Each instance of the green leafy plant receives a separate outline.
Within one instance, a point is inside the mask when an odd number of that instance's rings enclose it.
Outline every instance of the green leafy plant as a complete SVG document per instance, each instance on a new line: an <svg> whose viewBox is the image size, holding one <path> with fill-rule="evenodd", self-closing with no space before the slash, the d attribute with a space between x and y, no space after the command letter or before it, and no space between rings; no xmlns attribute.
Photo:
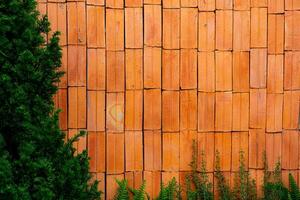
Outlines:
<svg viewBox="0 0 300 200"><path fill-rule="evenodd" d="M167 186L164 186L164 184L161 184L161 189L158 197L157 200L181 200L181 189L175 178L172 178L172 180L168 182Z"/></svg>
<svg viewBox="0 0 300 200"><path fill-rule="evenodd" d="M117 200L129 200L129 197L128 184L127 180L123 179L125 180L121 180L121 181L116 179L116 181L118 185L117 193L115 194L114 199Z"/></svg>
<svg viewBox="0 0 300 200"><path fill-rule="evenodd" d="M288 199L291 200L300 200L300 191L295 180L291 174L289 174L289 190Z"/></svg>
<svg viewBox="0 0 300 200"><path fill-rule="evenodd" d="M145 190L146 183L144 180L142 184L138 189L130 188L129 186L129 190L133 195L133 199L136 200L143 200L147 198L148 199L150 199L149 195L147 194Z"/></svg>

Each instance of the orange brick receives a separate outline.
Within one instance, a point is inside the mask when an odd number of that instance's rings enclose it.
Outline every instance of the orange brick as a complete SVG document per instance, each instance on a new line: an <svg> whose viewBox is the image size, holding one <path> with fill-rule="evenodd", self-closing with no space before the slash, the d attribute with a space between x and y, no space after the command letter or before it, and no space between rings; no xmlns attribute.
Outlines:
<svg viewBox="0 0 300 200"><path fill-rule="evenodd" d="M297 129L299 125L298 126L299 120L300 115L299 117L300 97L300 91L288 91L284 92L284 98L283 117L283 128L286 129Z"/></svg>
<svg viewBox="0 0 300 200"><path fill-rule="evenodd" d="M215 167L214 162L215 158L214 151L215 151L214 132L200 132L202 133L198 133L198 169L199 171L201 167L202 155L202 151L204 154L205 158L204 158L206 161L206 166L207 172L214 172Z"/></svg>
<svg viewBox="0 0 300 200"><path fill-rule="evenodd" d="M67 102L68 98L68 93L67 89L59 89L55 95L54 94L54 99L55 107L59 109L60 109L59 118L59 126L61 130L67 130L68 126L68 106Z"/></svg>
<svg viewBox="0 0 300 200"><path fill-rule="evenodd" d="M161 86L161 48L144 48L144 87L147 88L160 88Z"/></svg>
<svg viewBox="0 0 300 200"><path fill-rule="evenodd" d="M226 180L224 180L226 184L231 188L229 189L232 189L232 185L233 185L231 182L231 172L225 172L223 171L222 173L225 179ZM214 198L219 199L220 199L220 195L218 191L218 187L217 183L216 185L217 181L215 174L214 175L214 182L215 184L213 185L214 191L213 189L214 193Z"/></svg>
<svg viewBox="0 0 300 200"><path fill-rule="evenodd" d="M195 131L182 131L184 132L180 132L179 137L180 141L179 154L179 170L182 171L186 171L191 170L190 163L192 160L193 151L192 147L193 141L197 142L197 132Z"/></svg>
<svg viewBox="0 0 300 200"><path fill-rule="evenodd" d="M179 133L162 133L163 137L163 170L168 171L178 171L179 167L179 148L180 142Z"/></svg>
<svg viewBox="0 0 300 200"><path fill-rule="evenodd" d="M282 181L284 186L289 187L290 182L289 181L289 174L291 174L294 178L296 182L297 186L298 185L299 179L299 173L298 175L299 171L297 170L282 170L282 176L281 174Z"/></svg>
<svg viewBox="0 0 300 200"><path fill-rule="evenodd" d="M146 170L150 170L157 171L161 170L161 162L162 164L161 157L162 154L161 151L162 144L161 139L161 135L160 131L144 131L144 169Z"/></svg>
<svg viewBox="0 0 300 200"><path fill-rule="evenodd" d="M234 10L250 10L250 0L234 0Z"/></svg>
<svg viewBox="0 0 300 200"><path fill-rule="evenodd" d="M266 127L266 131L269 132L278 132L282 131L282 119L283 101L283 94L268 94L267 97L267 112L266 119L267 117Z"/></svg>
<svg viewBox="0 0 300 200"><path fill-rule="evenodd" d="M160 191L161 185L161 172L159 171L144 171L144 180L145 180L147 184L146 185L145 190L149 195L151 199L158 197Z"/></svg>
<svg viewBox="0 0 300 200"><path fill-rule="evenodd" d="M126 99L125 104L126 102L125 111L125 129L128 130L142 130L142 120L143 100L143 94L142 90L130 90L126 91Z"/></svg>
<svg viewBox="0 0 300 200"><path fill-rule="evenodd" d="M268 15L268 52L271 54L278 54L283 53L284 45L284 15Z"/></svg>
<svg viewBox="0 0 300 200"><path fill-rule="evenodd" d="M105 11L104 7L92 6L87 6L87 46L90 47L105 47Z"/></svg>
<svg viewBox="0 0 300 200"><path fill-rule="evenodd" d="M109 131L123 131L124 129L124 93L107 93L106 96L106 103L107 101L106 108L106 129Z"/></svg>
<svg viewBox="0 0 300 200"><path fill-rule="evenodd" d="M126 131L125 134L125 156L126 160L125 161L126 167L126 171L136 171L143 170L143 141L142 132L140 131Z"/></svg>
<svg viewBox="0 0 300 200"><path fill-rule="evenodd" d="M297 0L285 0L285 10L295 10L300 9L300 2Z"/></svg>
<svg viewBox="0 0 300 200"><path fill-rule="evenodd" d="M140 49L126 49L125 54L126 52L126 89L143 89L143 51Z"/></svg>
<svg viewBox="0 0 300 200"><path fill-rule="evenodd" d="M221 50L231 50L232 48L233 37L232 39L233 32L233 16L232 11L228 10L217 10L216 13L216 49Z"/></svg>
<svg viewBox="0 0 300 200"><path fill-rule="evenodd" d="M197 0L181 0L181 4L180 2L181 6L182 7L198 7L198 3Z"/></svg>
<svg viewBox="0 0 300 200"><path fill-rule="evenodd" d="M68 46L68 86L86 86L86 48L83 46Z"/></svg>
<svg viewBox="0 0 300 200"><path fill-rule="evenodd" d="M59 71L65 72L64 73L64 75L60 78L60 82L58 83L58 87L61 88L65 88L67 89L68 84L68 80L67 76L68 72L68 47L66 46L62 46L61 49L62 49L61 53L62 51L61 65Z"/></svg>
<svg viewBox="0 0 300 200"><path fill-rule="evenodd" d="M125 8L125 42L126 48L142 48L143 46L143 12L142 8Z"/></svg>
<svg viewBox="0 0 300 200"><path fill-rule="evenodd" d="M124 171L124 133L117 134L115 133L107 133L106 136L107 143L106 162L106 170L107 174L114 174L123 173Z"/></svg>
<svg viewBox="0 0 300 200"><path fill-rule="evenodd" d="M262 169L264 167L263 158L265 151L265 139L266 139L265 135L265 131L262 129L250 129L249 132L249 168L253 168L257 169L258 168Z"/></svg>
<svg viewBox="0 0 300 200"><path fill-rule="evenodd" d="M198 131L214 131L215 110L215 93L200 93L202 92L198 93Z"/></svg>
<svg viewBox="0 0 300 200"><path fill-rule="evenodd" d="M215 48L215 36L214 38L215 32L215 13L213 12L199 12L199 27L198 34L199 32L198 39L198 50L203 51L213 51Z"/></svg>
<svg viewBox="0 0 300 200"><path fill-rule="evenodd" d="M253 89L251 90L250 91L250 106L249 123L249 127L252 128L265 128L266 114L266 103L267 99L266 94L266 90L264 89Z"/></svg>
<svg viewBox="0 0 300 200"><path fill-rule="evenodd" d="M285 49L288 50L300 50L300 30L298 27L298 23L300 19L300 11L289 11L285 12Z"/></svg>
<svg viewBox="0 0 300 200"><path fill-rule="evenodd" d="M255 180L255 182L257 194L258 197L262 197L263 195L263 184L264 178L263 180L264 176L264 170L249 169L251 170L249 170L250 178Z"/></svg>
<svg viewBox="0 0 300 200"><path fill-rule="evenodd" d="M67 31L67 26L66 24L67 20L66 3L50 3L46 4L48 5L47 9L48 9L47 15L50 23L51 23L51 32L50 30L49 36L52 36L54 32L59 31L60 33L60 45L66 45L67 43L67 35L66 37Z"/></svg>
<svg viewBox="0 0 300 200"><path fill-rule="evenodd" d="M250 54L250 87L253 88L266 88L266 83L267 63L267 50L265 49L251 49Z"/></svg>
<svg viewBox="0 0 300 200"><path fill-rule="evenodd" d="M180 9L163 9L163 47L166 49L179 49L180 33Z"/></svg>
<svg viewBox="0 0 300 200"><path fill-rule="evenodd" d="M266 153L267 163L270 171L274 170L277 162L280 161L281 161L281 154L282 156L281 150L282 138L281 133L276 133L278 134L266 134Z"/></svg>
<svg viewBox="0 0 300 200"><path fill-rule="evenodd" d="M220 167L222 171L230 171L231 169L231 143L232 145L231 136L231 132L227 132L221 133L221 132L219 133L215 133L215 151L218 151L220 156Z"/></svg>
<svg viewBox="0 0 300 200"><path fill-rule="evenodd" d="M117 8L119 9L124 7L124 0L106 0L105 5L107 6L105 7L112 8Z"/></svg>
<svg viewBox="0 0 300 200"><path fill-rule="evenodd" d="M236 92L249 92L249 78L250 80L249 73L249 56L249 52L233 52L233 91Z"/></svg>
<svg viewBox="0 0 300 200"><path fill-rule="evenodd" d="M284 13L285 0L268 0L268 13Z"/></svg>
<svg viewBox="0 0 300 200"><path fill-rule="evenodd" d="M150 90L144 90L144 118L143 116L144 122L144 129L147 130L151 130L160 129L161 127L161 91L158 89L154 89Z"/></svg>
<svg viewBox="0 0 300 200"><path fill-rule="evenodd" d="M117 192L118 186L117 182L116 184L116 179L119 180L123 180L124 178L124 174L120 174L116 175L106 175L106 199L113 200Z"/></svg>
<svg viewBox="0 0 300 200"><path fill-rule="evenodd" d="M215 130L218 131L231 131L232 129L232 93L230 92L219 92L217 93L216 94L216 113Z"/></svg>
<svg viewBox="0 0 300 200"><path fill-rule="evenodd" d="M179 91L163 91L162 94L162 130L165 131L179 131Z"/></svg>
<svg viewBox="0 0 300 200"><path fill-rule="evenodd" d="M248 129L249 111L249 93L233 93L232 113L232 122L233 122L232 126L232 130L235 131L247 131Z"/></svg>
<svg viewBox="0 0 300 200"><path fill-rule="evenodd" d="M224 10L228 9L232 9L233 7L233 0L216 0L216 9Z"/></svg>
<svg viewBox="0 0 300 200"><path fill-rule="evenodd" d="M198 89L199 91L208 92L214 92L215 90L215 56L214 52L199 52L198 55L198 77L202 77L200 78L198 78Z"/></svg>
<svg viewBox="0 0 300 200"><path fill-rule="evenodd" d="M232 52L225 52L217 51L216 54L216 90L219 91L231 91L232 89Z"/></svg>
<svg viewBox="0 0 300 200"><path fill-rule="evenodd" d="M68 128L86 128L86 88L84 87L69 87L68 90Z"/></svg>
<svg viewBox="0 0 300 200"><path fill-rule="evenodd" d="M162 88L168 90L178 90L179 88L179 65L180 59L179 50L163 50L162 55Z"/></svg>
<svg viewBox="0 0 300 200"><path fill-rule="evenodd" d="M194 50L190 49L182 49L180 52L180 88L183 89L197 89L197 51L195 48Z"/></svg>
<svg viewBox="0 0 300 200"><path fill-rule="evenodd" d="M105 92L103 91L88 91L88 103L87 107L88 111L87 130L90 131L104 131L105 129Z"/></svg>
<svg viewBox="0 0 300 200"><path fill-rule="evenodd" d="M67 10L68 18L67 16L68 32L68 44L85 44L86 42L86 18L85 3L83 2L68 2L67 5Z"/></svg>
<svg viewBox="0 0 300 200"><path fill-rule="evenodd" d="M142 186L143 180L143 173L140 171L137 171L133 172L125 172L125 178L128 182L128 187L136 189L140 188L141 184ZM131 197L134 195L131 193L129 193L130 197Z"/></svg>
<svg viewBox="0 0 300 200"><path fill-rule="evenodd" d="M240 162L240 152L242 152L244 157L244 163L247 170L248 168L248 132L232 132L232 163L231 170L233 171L237 171L239 170Z"/></svg>
<svg viewBox="0 0 300 200"><path fill-rule="evenodd" d="M298 169L299 161L299 155L298 157L299 151L299 138L298 134L299 134L297 130L293 131L284 131L282 134L282 168L285 169Z"/></svg>
<svg viewBox="0 0 300 200"><path fill-rule="evenodd" d="M104 0L87 0L87 4L94 5L104 5Z"/></svg>
<svg viewBox="0 0 300 200"><path fill-rule="evenodd" d="M106 65L107 72L106 77L107 75L107 91L110 92L119 92L124 91L125 87L125 71L124 52L117 51L107 51L107 67Z"/></svg>
<svg viewBox="0 0 300 200"><path fill-rule="evenodd" d="M179 180L179 172L177 171L163 171L162 174L162 184L164 185L168 185L169 181L170 182L174 177L175 179L178 184Z"/></svg>
<svg viewBox="0 0 300 200"><path fill-rule="evenodd" d="M40 17L46 15L47 13L47 5L46 1L42 2L43 1L39 1L37 5L37 9L40 15Z"/></svg>
<svg viewBox="0 0 300 200"><path fill-rule="evenodd" d="M268 3L268 0L251 0L251 7L267 7Z"/></svg>
<svg viewBox="0 0 300 200"><path fill-rule="evenodd" d="M106 161L105 154L105 133L103 132L89 132L87 138L88 136L88 155L90 158L90 172L105 172L105 159Z"/></svg>
<svg viewBox="0 0 300 200"><path fill-rule="evenodd" d="M84 137L80 137L79 140L73 143L73 147L74 147L76 151L75 150L75 155L79 155L77 154L84 152L82 151L86 150L86 136L82 136ZM79 134L79 130L77 129L68 129L68 135L69 139L74 137L75 135Z"/></svg>
<svg viewBox="0 0 300 200"><path fill-rule="evenodd" d="M214 11L216 6L215 4L215 0L199 0L198 3L198 9L201 11Z"/></svg>
<svg viewBox="0 0 300 200"><path fill-rule="evenodd" d="M97 186L98 191L102 191L101 198L104 198L105 200L105 188L106 182L105 177L105 173L92 173L91 176L92 174L92 179L91 181L97 180L98 182L98 188Z"/></svg>
<svg viewBox="0 0 300 200"><path fill-rule="evenodd" d="M106 84L105 84L106 64L105 50L103 49L89 49L87 50L88 54L88 68L87 66L88 71L87 84L89 90L105 90Z"/></svg>
<svg viewBox="0 0 300 200"><path fill-rule="evenodd" d="M123 50L124 48L124 10L118 9L106 9L106 45L107 50Z"/></svg>
<svg viewBox="0 0 300 200"><path fill-rule="evenodd" d="M198 22L198 10L195 8L181 8L180 13L181 11L181 15L180 18L181 22L189 22L187 23L181 23L180 28L180 34L181 44L181 48L197 48L197 30L198 30L197 26Z"/></svg>
<svg viewBox="0 0 300 200"><path fill-rule="evenodd" d="M234 19L233 44L233 49L239 51L249 51L250 49L250 11L234 11Z"/></svg>
<svg viewBox="0 0 300 200"><path fill-rule="evenodd" d="M162 0L163 8L180 8L180 0Z"/></svg>
<svg viewBox="0 0 300 200"><path fill-rule="evenodd" d="M251 11L251 47L267 47L267 8L252 8Z"/></svg>
<svg viewBox="0 0 300 200"><path fill-rule="evenodd" d="M270 93L282 93L283 91L283 55L268 55L268 62L267 87L267 92Z"/></svg>
<svg viewBox="0 0 300 200"><path fill-rule="evenodd" d="M161 6L159 5L145 5L144 8L144 44L147 46L161 46L162 25Z"/></svg>
<svg viewBox="0 0 300 200"><path fill-rule="evenodd" d="M284 89L287 90L293 90L300 89L300 64L299 66L300 60L300 52L285 52L285 56L284 73Z"/></svg>
<svg viewBox="0 0 300 200"><path fill-rule="evenodd" d="M143 1L141 0L125 0L125 6L128 7L142 7L143 3Z"/></svg>
<svg viewBox="0 0 300 200"><path fill-rule="evenodd" d="M180 130L197 130L197 91L195 90L181 90L180 93Z"/></svg>

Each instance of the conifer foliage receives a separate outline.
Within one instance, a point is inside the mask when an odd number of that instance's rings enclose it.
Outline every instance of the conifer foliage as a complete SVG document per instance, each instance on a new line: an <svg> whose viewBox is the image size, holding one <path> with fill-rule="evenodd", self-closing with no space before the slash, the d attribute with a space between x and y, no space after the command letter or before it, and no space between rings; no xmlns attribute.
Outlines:
<svg viewBox="0 0 300 200"><path fill-rule="evenodd" d="M83 134L83 132L65 144L63 140L65 136L58 126L58 112L54 109L53 96L57 90L57 83L62 74L58 69L61 64L61 50L59 46L59 33L49 36L47 44L43 36L49 35L50 27L47 17L41 17L36 10L36 2L32 0L2 0L0 4L0 127L0 199L42 199L46 200L51 199L98 199L100 194L97 190L97 182L89 184L91 177L88 172L89 168L87 153L77 154L71 144Z"/></svg>

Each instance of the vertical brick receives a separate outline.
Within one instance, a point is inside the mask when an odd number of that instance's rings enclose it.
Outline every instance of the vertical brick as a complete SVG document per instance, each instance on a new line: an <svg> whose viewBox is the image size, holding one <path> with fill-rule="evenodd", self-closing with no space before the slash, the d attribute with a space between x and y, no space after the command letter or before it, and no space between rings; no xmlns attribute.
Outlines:
<svg viewBox="0 0 300 200"><path fill-rule="evenodd" d="M284 45L284 15L268 15L268 52L271 54L278 54L283 53Z"/></svg>
<svg viewBox="0 0 300 200"><path fill-rule="evenodd" d="M180 12L181 12L180 20L181 20L180 30L181 48L197 48L197 33L198 27L197 29L198 19L198 12L196 8L181 8Z"/></svg>
<svg viewBox="0 0 300 200"><path fill-rule="evenodd" d="M90 47L105 47L105 11L104 7L94 6L87 6L87 46Z"/></svg>
<svg viewBox="0 0 300 200"><path fill-rule="evenodd" d="M119 174L117 175L106 175L106 199L110 199L108 200L114 199L116 193L118 188L118 183L117 185L116 179L119 180L123 180L124 178L124 174Z"/></svg>
<svg viewBox="0 0 300 200"><path fill-rule="evenodd" d="M239 51L249 51L250 47L250 11L234 11L234 19L233 44L233 49Z"/></svg>
<svg viewBox="0 0 300 200"><path fill-rule="evenodd" d="M106 0L105 5L107 6L105 7L112 8L116 8L120 9L124 7L124 0Z"/></svg>
<svg viewBox="0 0 300 200"><path fill-rule="evenodd" d="M106 128L108 131L112 131L114 132L119 131L123 131L124 129L124 93L107 93L106 96L106 103L107 101L106 108Z"/></svg>
<svg viewBox="0 0 300 200"><path fill-rule="evenodd" d="M60 109L61 110L59 114L59 126L61 130L67 130L68 126L68 93L67 89L59 89L55 95L54 96L54 101L55 107Z"/></svg>
<svg viewBox="0 0 300 200"><path fill-rule="evenodd" d="M233 0L216 0L216 9L224 10L228 9L232 9L233 7Z"/></svg>
<svg viewBox="0 0 300 200"><path fill-rule="evenodd" d="M283 91L283 55L268 55L268 62L267 87L267 92L270 93L282 93Z"/></svg>
<svg viewBox="0 0 300 200"><path fill-rule="evenodd" d="M299 140L298 131L294 130L295 131L284 131L282 134L282 168L285 169L298 169L299 163Z"/></svg>
<svg viewBox="0 0 300 200"><path fill-rule="evenodd" d="M234 0L234 10L250 10L250 0Z"/></svg>
<svg viewBox="0 0 300 200"><path fill-rule="evenodd" d="M266 114L266 101L267 103L266 90L264 89L254 89L250 90L250 106L249 123L249 127L252 128L265 128Z"/></svg>
<svg viewBox="0 0 300 200"><path fill-rule="evenodd" d="M143 173L140 171L131 171L129 172L125 172L125 178L128 182L128 187L135 189L139 189L141 186L143 182ZM133 194L131 193L129 193L129 197L132 198L133 196Z"/></svg>
<svg viewBox="0 0 300 200"><path fill-rule="evenodd" d="M87 86L89 90L105 90L106 86L105 82L106 70L106 61L105 50L103 49L88 49L87 51L88 55L88 59L87 68L88 72L87 81Z"/></svg>
<svg viewBox="0 0 300 200"><path fill-rule="evenodd" d="M199 0L198 3L198 7L199 11L214 11L216 6L215 1L216 0Z"/></svg>
<svg viewBox="0 0 300 200"><path fill-rule="evenodd" d="M147 46L161 46L161 42L162 28L162 19L161 6L159 5L145 5L144 8L144 44Z"/></svg>
<svg viewBox="0 0 300 200"><path fill-rule="evenodd" d="M87 129L89 131L104 131L105 129L105 92L103 91L88 91L88 95L87 114L88 112Z"/></svg>
<svg viewBox="0 0 300 200"><path fill-rule="evenodd" d="M251 0L251 7L267 7L268 3L267 1L269 0Z"/></svg>
<svg viewBox="0 0 300 200"><path fill-rule="evenodd" d="M266 134L266 153L267 163L270 171L274 170L275 167L277 162L280 161L281 163L281 158L282 152L281 154L282 140L282 134L280 133L276 133L278 134Z"/></svg>
<svg viewBox="0 0 300 200"><path fill-rule="evenodd" d="M285 92L284 93L284 100L283 115L283 128L286 129L297 129L299 126L299 120L300 114L299 116L300 98L300 91L287 91Z"/></svg>
<svg viewBox="0 0 300 200"><path fill-rule="evenodd" d="M265 135L265 131L262 129L250 129L249 132L249 168L260 169L261 169L264 167L263 158L265 151L266 139Z"/></svg>
<svg viewBox="0 0 300 200"><path fill-rule="evenodd" d="M163 91L162 94L162 130L165 131L170 131L174 132L175 131L179 131L179 91Z"/></svg>
<svg viewBox="0 0 300 200"><path fill-rule="evenodd" d="M107 133L106 139L107 139L106 143L108 148L107 147L106 160L107 161L106 170L107 174L114 174L123 173L124 171L124 133L119 134L113 133Z"/></svg>
<svg viewBox="0 0 300 200"><path fill-rule="evenodd" d="M160 88L161 86L161 48L144 48L144 87L147 88Z"/></svg>
<svg viewBox="0 0 300 200"><path fill-rule="evenodd" d="M236 92L249 92L249 84L250 74L249 76L250 71L249 67L250 59L249 52L233 52L233 81L232 79L233 85L233 91Z"/></svg>
<svg viewBox="0 0 300 200"><path fill-rule="evenodd" d="M216 94L216 111L215 130L218 131L231 131L232 129L232 93L230 92L219 92L217 93Z"/></svg>
<svg viewBox="0 0 300 200"><path fill-rule="evenodd" d="M87 0L87 2L86 0L87 4L94 5L104 5L104 0Z"/></svg>
<svg viewBox="0 0 300 200"><path fill-rule="evenodd" d="M205 93L199 92L198 95L198 131L214 131L215 111L215 93Z"/></svg>
<svg viewBox="0 0 300 200"><path fill-rule="evenodd" d="M296 0L285 0L285 10L295 10L300 9L300 2Z"/></svg>
<svg viewBox="0 0 300 200"><path fill-rule="evenodd" d="M240 162L240 155L242 152L244 159L244 163L247 170L248 168L248 146L248 132L232 132L232 163L231 170L233 171L237 171L239 170Z"/></svg>
<svg viewBox="0 0 300 200"><path fill-rule="evenodd" d="M146 185L145 190L149 195L151 199L155 198L159 195L161 183L161 172L157 171L144 171L144 180L145 180L147 184Z"/></svg>
<svg viewBox="0 0 300 200"><path fill-rule="evenodd" d="M68 76L67 78L68 70L68 47L66 46L61 46L62 51L60 52L62 52L61 65L59 69L59 71L61 71L65 73L60 79L60 83L59 81L58 86L60 88L67 88L68 84Z"/></svg>
<svg viewBox="0 0 300 200"><path fill-rule="evenodd" d="M140 131L126 131L125 134L125 156L126 160L125 161L126 167L126 171L139 171L143 170L143 139L142 132Z"/></svg>
<svg viewBox="0 0 300 200"><path fill-rule="evenodd" d="M253 88L266 88L266 83L267 63L267 50L265 49L251 49L250 54L250 87Z"/></svg>
<svg viewBox="0 0 300 200"><path fill-rule="evenodd" d="M267 8L251 8L251 47L267 47Z"/></svg>
<svg viewBox="0 0 300 200"><path fill-rule="evenodd" d="M213 51L215 48L215 13L213 12L199 12L199 16L198 43L198 50L203 51Z"/></svg>
<svg viewBox="0 0 300 200"><path fill-rule="evenodd" d="M192 161L193 151L192 147L193 141L197 142L197 132L195 131L181 131L179 135L180 144L179 149L179 170L182 171L186 171L191 170L190 163Z"/></svg>
<svg viewBox="0 0 300 200"><path fill-rule="evenodd" d="M68 86L86 86L86 48L83 46L68 46Z"/></svg>
<svg viewBox="0 0 300 200"><path fill-rule="evenodd" d="M179 49L180 35L180 9L163 9L163 47L166 49Z"/></svg>
<svg viewBox="0 0 300 200"><path fill-rule="evenodd" d="M161 135L160 131L144 131L144 168L147 172L147 170L152 171L157 171L161 170L161 162L162 164L161 155L162 155L161 150L162 145L161 139Z"/></svg>
<svg viewBox="0 0 300 200"><path fill-rule="evenodd" d="M84 87L69 87L68 90L68 128L86 128L86 88Z"/></svg>
<svg viewBox="0 0 300 200"><path fill-rule="evenodd" d="M144 0L144 4L157 5L161 5L162 3L162 1L160 0Z"/></svg>
<svg viewBox="0 0 300 200"><path fill-rule="evenodd" d="M282 131L282 119L283 101L283 94L267 94L267 112L266 119L267 117L266 127L266 131L269 132L278 132Z"/></svg>
<svg viewBox="0 0 300 200"><path fill-rule="evenodd" d="M125 104L126 102L125 111L125 129L128 130L142 130L142 120L143 100L143 94L142 90L129 90L127 91L126 92L126 99Z"/></svg>
<svg viewBox="0 0 300 200"><path fill-rule="evenodd" d="M44 2L42 1L38 1L37 8L38 13L39 11L40 17L46 15L47 13L47 4L44 0Z"/></svg>
<svg viewBox="0 0 300 200"><path fill-rule="evenodd" d="M89 132L87 138L88 136L88 155L90 158L90 172L105 172L105 159L106 161L105 154L105 148L106 150L105 141L105 133L103 132Z"/></svg>
<svg viewBox="0 0 300 200"><path fill-rule="evenodd" d="M51 30L49 34L49 36L52 36L54 32L59 31L60 33L60 45L66 45L67 43L67 35L66 37L67 31L67 24L66 26L67 20L66 3L48 3L47 6L48 11L47 13L48 19L51 24Z"/></svg>
<svg viewBox="0 0 300 200"><path fill-rule="evenodd" d="M179 88L179 71L180 65L179 67L180 57L179 50L163 50L162 55L162 88L168 90L178 90Z"/></svg>
<svg viewBox="0 0 300 200"><path fill-rule="evenodd" d="M143 116L144 122L144 129L147 130L151 130L160 129L161 127L161 91L158 89L154 89L150 90L144 90L144 118Z"/></svg>
<svg viewBox="0 0 300 200"><path fill-rule="evenodd" d="M282 180L283 185L288 186L290 182L289 181L289 174L291 174L294 178L296 182L297 186L298 185L299 179L299 173L298 175L299 171L297 170L282 170L282 176L281 174Z"/></svg>
<svg viewBox="0 0 300 200"><path fill-rule="evenodd" d="M230 171L231 169L231 143L232 145L231 136L231 132L225 132L221 133L221 132L219 133L215 133L215 151L218 151L220 156L220 167L222 171Z"/></svg>
<svg viewBox="0 0 300 200"><path fill-rule="evenodd" d="M284 13L285 0L268 0L268 13Z"/></svg>
<svg viewBox="0 0 300 200"><path fill-rule="evenodd" d="M107 72L106 77L107 75L107 92L120 92L124 91L125 87L125 69L124 52L116 51L107 51L107 67L106 65Z"/></svg>
<svg viewBox="0 0 300 200"><path fill-rule="evenodd" d="M298 23L297 23L300 19L300 11L288 11L286 12L285 13L285 49L288 50L300 50L300 30L298 27Z"/></svg>
<svg viewBox="0 0 300 200"><path fill-rule="evenodd" d="M125 6L128 7L142 7L143 3L143 0L125 0Z"/></svg>
<svg viewBox="0 0 300 200"><path fill-rule="evenodd" d="M216 49L221 50L232 50L232 45L233 37L232 39L233 31L233 16L232 11L228 10L217 10L216 13Z"/></svg>
<svg viewBox="0 0 300 200"><path fill-rule="evenodd" d="M125 53L126 55L125 61L126 69L126 89L143 89L143 50L141 49L126 49Z"/></svg>
<svg viewBox="0 0 300 200"><path fill-rule="evenodd" d="M194 50L188 49L182 49L180 52L180 88L183 89L196 89L197 87L197 51L195 48Z"/></svg>
<svg viewBox="0 0 300 200"><path fill-rule="evenodd" d="M255 180L255 184L257 193L257 196L262 197L263 195L263 184L264 170L249 169L251 170L249 170L250 178L251 178Z"/></svg>
<svg viewBox="0 0 300 200"><path fill-rule="evenodd" d="M300 64L299 66L300 58L300 52L296 52L292 51L294 52L285 52L285 56L284 73L284 89L287 90L293 90L300 89Z"/></svg>
<svg viewBox="0 0 300 200"><path fill-rule="evenodd" d="M202 77L200 78L198 78L198 89L199 91L208 92L214 92L215 90L215 53L213 52L199 52L198 55L198 77Z"/></svg>
<svg viewBox="0 0 300 200"><path fill-rule="evenodd" d="M124 48L124 10L120 9L106 9L106 46L107 50L123 50Z"/></svg>
<svg viewBox="0 0 300 200"><path fill-rule="evenodd" d="M180 8L180 0L162 0L163 8Z"/></svg>
<svg viewBox="0 0 300 200"><path fill-rule="evenodd" d="M142 8L125 8L125 44L126 48L142 48L143 46L143 12Z"/></svg>
<svg viewBox="0 0 300 200"><path fill-rule="evenodd" d="M215 153L214 155L215 149L215 134L212 132L200 132L202 133L198 133L198 166L200 170L202 158L202 152L204 153L205 159L207 163L206 164L207 172L214 172L215 166L214 159L215 161Z"/></svg>
<svg viewBox="0 0 300 200"><path fill-rule="evenodd" d="M68 44L85 44L86 42L86 22L85 3L83 2L68 2L67 5L67 14L68 34Z"/></svg>
<svg viewBox="0 0 300 200"><path fill-rule="evenodd" d="M233 93L232 113L233 114L232 119L232 130L235 131L246 131L248 130L249 112L249 93Z"/></svg>
<svg viewBox="0 0 300 200"><path fill-rule="evenodd" d="M92 177L91 180L92 182L96 180L98 181L98 188L97 186L98 191L102 191L101 198L105 198L103 199L107 198L105 196L105 185L106 187L105 173L91 173Z"/></svg>
<svg viewBox="0 0 300 200"><path fill-rule="evenodd" d="M217 51L216 54L216 90L219 91L231 91L232 89L232 52L225 52Z"/></svg>
<svg viewBox="0 0 300 200"><path fill-rule="evenodd" d="M181 7L198 7L198 1L196 0L181 0Z"/></svg>
<svg viewBox="0 0 300 200"><path fill-rule="evenodd" d="M179 133L163 133L163 170L168 171L178 171L179 167L179 145L180 143Z"/></svg>
<svg viewBox="0 0 300 200"><path fill-rule="evenodd" d="M195 90L181 90L180 93L180 130L197 130L197 91Z"/></svg>

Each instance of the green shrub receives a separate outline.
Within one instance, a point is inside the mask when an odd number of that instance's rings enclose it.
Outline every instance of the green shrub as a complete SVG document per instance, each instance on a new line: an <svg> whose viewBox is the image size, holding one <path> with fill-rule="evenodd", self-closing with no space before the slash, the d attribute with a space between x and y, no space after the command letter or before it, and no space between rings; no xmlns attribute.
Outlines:
<svg viewBox="0 0 300 200"><path fill-rule="evenodd" d="M118 185L117 193L115 195L114 199L117 200L129 200L128 184L127 180L123 179L125 180L121 180L121 181L116 179L116 181Z"/></svg>
<svg viewBox="0 0 300 200"><path fill-rule="evenodd" d="M288 199L291 200L300 200L300 191L295 180L291 174L289 174L289 188Z"/></svg>
<svg viewBox="0 0 300 200"><path fill-rule="evenodd" d="M164 186L163 182L161 185L161 189L158 197L157 200L181 200L181 189L175 178L172 178L172 180L168 182L167 186Z"/></svg>

